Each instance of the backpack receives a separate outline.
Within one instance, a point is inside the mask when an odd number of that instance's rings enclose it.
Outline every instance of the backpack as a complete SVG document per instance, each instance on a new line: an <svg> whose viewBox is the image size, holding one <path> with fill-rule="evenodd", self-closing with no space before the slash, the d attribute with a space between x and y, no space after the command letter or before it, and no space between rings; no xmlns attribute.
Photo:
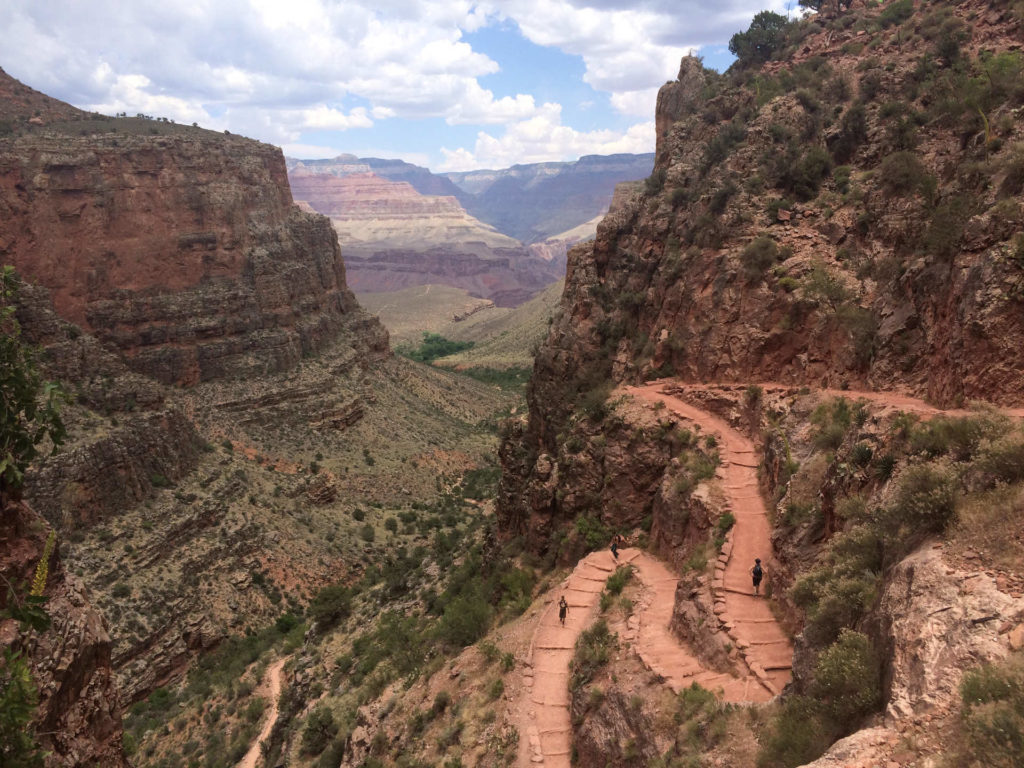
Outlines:
<svg viewBox="0 0 1024 768"><path fill-rule="evenodd" d="M758 579L762 578L763 574L762 568L760 564L756 564L753 569L752 573L753 577Z"/></svg>

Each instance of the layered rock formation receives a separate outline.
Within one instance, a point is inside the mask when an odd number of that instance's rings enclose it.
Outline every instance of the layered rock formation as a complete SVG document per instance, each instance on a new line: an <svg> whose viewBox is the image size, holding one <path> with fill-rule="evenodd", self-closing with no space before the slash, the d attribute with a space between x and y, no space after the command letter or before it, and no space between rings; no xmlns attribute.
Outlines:
<svg viewBox="0 0 1024 768"><path fill-rule="evenodd" d="M0 644L27 652L39 700L34 729L40 746L50 753L46 765L59 766L99 765L110 768L128 765L121 750L121 717L117 687L111 661L111 640L104 620L91 605L89 594L80 581L65 569L58 548L54 548L48 562L44 608L51 618L51 626L43 632L19 633L15 621L0 619ZM47 553L46 541L50 529L30 508L19 502L4 500L0 515L0 574L6 582L0 596L0 609L6 608L11 597L8 585L31 584L38 563Z"/></svg>
<svg viewBox="0 0 1024 768"><path fill-rule="evenodd" d="M468 215L453 196L423 196L407 182L393 182L363 170L369 166L350 163L344 155L335 163L290 161L289 175L295 197L331 219L344 249L350 286L358 292L375 293L434 283L463 288L476 296L493 300L500 306L516 306L559 277L559 263L532 257L520 243Z"/></svg>
<svg viewBox="0 0 1024 768"><path fill-rule="evenodd" d="M281 150L255 141L183 127L168 135L147 135L140 130L145 120L111 121L115 131L72 136L76 122L52 124L0 141L0 211L6 223L0 241L0 261L13 264L26 279L49 288L57 313L119 350L133 369L165 383L189 385L209 379L283 370L332 343L346 325L361 321L360 310L347 286L337 241L327 221L293 207ZM387 339L380 333L367 344L377 354L385 352Z"/></svg>

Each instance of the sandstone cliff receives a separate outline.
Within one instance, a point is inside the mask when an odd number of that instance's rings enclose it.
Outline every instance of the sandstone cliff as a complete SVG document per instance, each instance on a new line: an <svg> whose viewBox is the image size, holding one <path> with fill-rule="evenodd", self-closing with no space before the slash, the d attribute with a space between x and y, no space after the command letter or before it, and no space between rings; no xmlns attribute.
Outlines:
<svg viewBox="0 0 1024 768"><path fill-rule="evenodd" d="M348 287L336 239L326 219L299 211L292 203L283 156L277 147L180 125L147 132L144 119L126 118L95 123L72 120L23 125L15 136L0 139L0 211L6 224L0 237L0 260L15 265L26 280L49 288L57 313L120 351L132 369L163 382L189 386L210 379L284 370L332 343L345 326L361 321L360 311ZM368 352L381 355L386 349L386 337L380 332L366 342ZM7 90L16 89L4 74Z"/></svg>
<svg viewBox="0 0 1024 768"><path fill-rule="evenodd" d="M559 277L561 264L533 256L519 242L470 216L453 196L422 195L408 182L391 181L368 171L369 167L348 162L289 161L289 175L295 197L331 219L344 249L349 283L357 293L375 293L434 283L463 288L476 296L492 299L500 306L516 306Z"/></svg>

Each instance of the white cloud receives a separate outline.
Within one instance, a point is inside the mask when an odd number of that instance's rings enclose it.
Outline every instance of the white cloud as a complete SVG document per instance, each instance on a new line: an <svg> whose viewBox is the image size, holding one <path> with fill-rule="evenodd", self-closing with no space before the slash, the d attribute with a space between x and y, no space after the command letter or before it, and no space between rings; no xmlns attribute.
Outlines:
<svg viewBox="0 0 1024 768"><path fill-rule="evenodd" d="M586 154L641 153L654 150L655 131L653 122L638 123L623 131L599 130L582 132L561 124L561 106L546 102L535 116L507 126L503 136L496 137L484 131L479 131L473 151L463 148L441 149L444 159L437 170L446 171L470 170L477 168L502 168L517 163L532 163L573 159Z"/></svg>
<svg viewBox="0 0 1024 768"><path fill-rule="evenodd" d="M496 92L482 79L499 71L502 63L475 49L463 36L500 20L513 20L530 41L582 57L585 82L608 95L618 113L650 120L657 87L676 73L680 57L696 46L723 43L765 5L782 11L783 0L582 0L217 0L208 3L191 0L45 0L4 0L5 65L10 73L32 86L89 110L150 114L235 132L290 146L303 145L305 132L367 129L385 121L439 118L451 125L506 126L480 131L474 149L446 152L445 164L494 163L501 157L517 163L583 148L654 145L634 132L575 131L524 86L525 93ZM559 98L548 87L546 99Z"/></svg>

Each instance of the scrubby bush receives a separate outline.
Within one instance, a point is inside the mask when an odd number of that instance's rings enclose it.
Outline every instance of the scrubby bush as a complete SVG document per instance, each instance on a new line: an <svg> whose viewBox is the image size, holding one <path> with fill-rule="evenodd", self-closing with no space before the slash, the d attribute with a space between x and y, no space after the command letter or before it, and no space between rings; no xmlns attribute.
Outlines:
<svg viewBox="0 0 1024 768"><path fill-rule="evenodd" d="M816 702L804 696L792 696L784 702L758 755L757 768L791 768L811 762L824 753L832 741L823 722Z"/></svg>
<svg viewBox="0 0 1024 768"><path fill-rule="evenodd" d="M748 244L740 254L740 258L744 273L748 280L752 281L762 278L767 272L779 260L780 250L774 239L766 235L760 235Z"/></svg>
<svg viewBox="0 0 1024 768"><path fill-rule="evenodd" d="M599 669L609 661L611 651L618 647L617 636L611 633L604 619L599 619L589 628L581 633L576 642L574 656L570 664L570 679L569 686L571 691L578 691L593 679Z"/></svg>
<svg viewBox="0 0 1024 768"><path fill-rule="evenodd" d="M614 573L608 577L606 584L606 588L609 594L617 596L621 594L625 586L631 578L633 573L633 567L629 565L618 567Z"/></svg>
<svg viewBox="0 0 1024 768"><path fill-rule="evenodd" d="M835 643L820 654L815 666L812 694L821 705L838 730L849 732L855 728L862 718L877 709L881 701L881 688L878 659L867 636L849 629L843 629Z"/></svg>
<svg viewBox="0 0 1024 768"><path fill-rule="evenodd" d="M350 615L352 602L352 590L346 586L339 583L322 588L312 600L309 607L309 617L323 630L329 629Z"/></svg>
<svg viewBox="0 0 1024 768"><path fill-rule="evenodd" d="M338 724L335 722L332 711L323 704L314 709L308 717L302 733L301 746L303 753L309 755L319 755L338 732Z"/></svg>
<svg viewBox="0 0 1024 768"><path fill-rule="evenodd" d="M900 151L889 155L882 161L878 174L882 188L888 195L905 196L919 191L929 197L934 190L935 182L934 178L930 176L918 157L914 152L906 151Z"/></svg>
<svg viewBox="0 0 1024 768"><path fill-rule="evenodd" d="M966 674L961 685L961 694L963 703L962 722L967 747L966 751L975 762L995 768L1015 768L1020 765L1020 758L1024 753L1024 655L1018 652L1001 662L985 665Z"/></svg>
<svg viewBox="0 0 1024 768"><path fill-rule="evenodd" d="M887 536L894 544L894 556L899 556L924 536L942 532L955 515L958 498L957 478L950 468L936 463L910 466L899 478L894 500L880 512L880 522Z"/></svg>

